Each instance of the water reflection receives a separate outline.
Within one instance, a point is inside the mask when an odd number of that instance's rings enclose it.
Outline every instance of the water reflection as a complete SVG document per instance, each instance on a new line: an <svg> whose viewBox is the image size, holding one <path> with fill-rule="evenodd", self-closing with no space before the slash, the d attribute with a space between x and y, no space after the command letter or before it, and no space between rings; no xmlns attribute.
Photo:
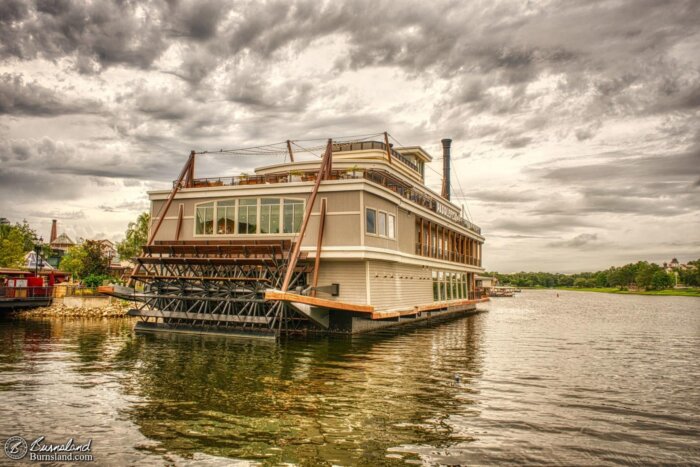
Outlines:
<svg viewBox="0 0 700 467"><path fill-rule="evenodd" d="M677 297L644 297L540 291L492 301L490 313L438 325L345 339L292 340L279 342L179 335L135 335L131 319L89 320L57 319L0 321L0 396L3 400L0 439L16 434L57 440L92 437L97 463L119 465L230 464L238 460L266 463L386 465L420 462L430 464L562 463L567 465L625 463L699 464L700 456L700 299Z"/></svg>
<svg viewBox="0 0 700 467"><path fill-rule="evenodd" d="M392 333L344 339L291 340L279 343L176 335L143 335L130 342L117 356L116 362L130 373L122 382L127 391L145 401L129 410L129 415L147 437L160 441L162 449L178 453L201 452L217 456L263 460L269 462L367 464L399 462L402 455L386 458L388 448L400 445L423 444L445 446L457 441L457 436L445 421L451 414L465 409L468 399L454 397L464 392L472 378L479 374L480 319L473 318L399 334ZM455 374L461 374L461 383L455 383Z"/></svg>

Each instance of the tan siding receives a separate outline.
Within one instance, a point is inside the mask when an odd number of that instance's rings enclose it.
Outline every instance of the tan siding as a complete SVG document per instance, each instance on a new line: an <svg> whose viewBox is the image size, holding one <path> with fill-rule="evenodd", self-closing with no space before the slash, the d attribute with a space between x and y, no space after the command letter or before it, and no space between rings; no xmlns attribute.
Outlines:
<svg viewBox="0 0 700 467"><path fill-rule="evenodd" d="M398 308L407 308L417 305L427 304L433 302L431 270L419 266L380 261L369 261L369 276L371 301L377 310L382 310Z"/></svg>
<svg viewBox="0 0 700 467"><path fill-rule="evenodd" d="M327 212L356 212L360 210L360 200L359 191L350 191L346 192L333 192L327 193L319 192L316 202L314 205L314 212L320 212L320 199L327 198Z"/></svg>
<svg viewBox="0 0 700 467"><path fill-rule="evenodd" d="M398 232L397 232L399 251L410 254L415 254L416 232L416 216L402 209L398 209L397 228Z"/></svg>
<svg viewBox="0 0 700 467"><path fill-rule="evenodd" d="M337 261L322 261L319 270L318 286L323 286L335 283L340 284L340 294L337 298L324 294L318 295L326 298L350 303L363 304L367 304L366 283L366 269L364 261L353 261L349 262Z"/></svg>
<svg viewBox="0 0 700 467"><path fill-rule="evenodd" d="M376 235L365 233L365 245L371 247L384 248L394 250L399 250L398 235L398 228L400 227L398 224L397 205L393 203L380 198L373 194L369 193L364 193L364 202L365 208L370 208L375 209L378 211L384 211L397 217L397 238L393 239ZM363 210L362 215L364 220L365 213Z"/></svg>

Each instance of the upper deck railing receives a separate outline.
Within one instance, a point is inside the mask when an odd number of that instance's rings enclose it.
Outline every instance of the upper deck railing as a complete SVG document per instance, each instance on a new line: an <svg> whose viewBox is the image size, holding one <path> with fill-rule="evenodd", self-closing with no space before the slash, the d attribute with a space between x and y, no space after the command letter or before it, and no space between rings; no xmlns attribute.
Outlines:
<svg viewBox="0 0 700 467"><path fill-rule="evenodd" d="M342 143L333 144L333 152L338 152L366 150L372 150L374 149L386 152L386 147L385 143L376 141L366 141L362 142ZM396 159L409 168L421 175L418 165L413 162L403 155L391 148L391 154L392 160Z"/></svg>
<svg viewBox="0 0 700 467"><path fill-rule="evenodd" d="M348 169L350 170L335 170L331 172L330 180L358 179L362 178L387 188L408 200L423 207L476 233L481 235L481 228L475 224L463 218L452 208L445 203L412 187L412 186L387 172L382 170ZM294 171L284 174L254 175L244 175L194 179L191 186L197 188L223 186L237 186L314 181L318 171ZM352 144L367 144L375 142Z"/></svg>

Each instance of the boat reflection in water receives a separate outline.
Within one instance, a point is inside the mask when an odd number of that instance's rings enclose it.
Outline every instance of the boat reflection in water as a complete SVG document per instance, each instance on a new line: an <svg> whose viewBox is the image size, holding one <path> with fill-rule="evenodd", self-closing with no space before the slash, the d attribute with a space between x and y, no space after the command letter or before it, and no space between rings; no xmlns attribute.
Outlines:
<svg viewBox="0 0 700 467"><path fill-rule="evenodd" d="M469 382L480 370L481 316L475 316L449 323L396 333L391 332L344 339L291 340L278 343L183 335L138 335L119 353L118 358L129 374L123 383L127 392L143 401L128 410L129 418L138 425L145 436L160 443L159 449L185 456L197 452L214 456L297 463L330 462L344 464L402 462L414 456L406 448L391 450L400 446L444 446L461 441L445 421L449 416L470 410Z"/></svg>

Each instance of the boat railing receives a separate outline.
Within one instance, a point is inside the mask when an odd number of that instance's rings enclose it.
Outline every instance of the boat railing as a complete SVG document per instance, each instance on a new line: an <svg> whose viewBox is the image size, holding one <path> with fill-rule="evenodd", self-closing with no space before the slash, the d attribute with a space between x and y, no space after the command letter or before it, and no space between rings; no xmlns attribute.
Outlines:
<svg viewBox="0 0 700 467"><path fill-rule="evenodd" d="M415 253L420 256L429 257L475 266L481 267L481 262L478 258L461 253L442 249L435 246L430 246L416 242L415 245Z"/></svg>
<svg viewBox="0 0 700 467"><path fill-rule="evenodd" d="M54 297L73 296L77 297L92 296L102 296L97 287L88 287L77 285L69 285L57 284L53 286L0 286L0 298L7 299L44 299Z"/></svg>
<svg viewBox="0 0 700 467"><path fill-rule="evenodd" d="M53 296L54 286L28 286L24 287L2 286L0 289L0 298L7 299L25 299L29 300L33 299L40 300L44 300Z"/></svg>
<svg viewBox="0 0 700 467"><path fill-rule="evenodd" d="M342 180L362 178L385 187L406 199L456 223L476 233L481 235L481 228L456 213L450 217L443 212L452 212L446 208L446 204L416 189L387 172L382 170L367 170L358 168L354 169L332 170L330 176L330 180ZM306 171L293 170L285 174L253 175L243 175L221 177L199 178L193 180L187 188L199 188L225 186L240 186L315 181L318 170ZM368 144L364 143L350 143L352 144ZM372 142L378 145L382 143ZM174 187L176 182L172 182Z"/></svg>
<svg viewBox="0 0 700 467"><path fill-rule="evenodd" d="M386 147L385 143L377 141L362 141L364 142L338 143L333 145L333 152L353 151L364 150L370 150L374 149L386 152ZM390 148L392 160L396 159L406 166L419 174L420 174L419 166L410 160L410 159L396 151L394 148Z"/></svg>

